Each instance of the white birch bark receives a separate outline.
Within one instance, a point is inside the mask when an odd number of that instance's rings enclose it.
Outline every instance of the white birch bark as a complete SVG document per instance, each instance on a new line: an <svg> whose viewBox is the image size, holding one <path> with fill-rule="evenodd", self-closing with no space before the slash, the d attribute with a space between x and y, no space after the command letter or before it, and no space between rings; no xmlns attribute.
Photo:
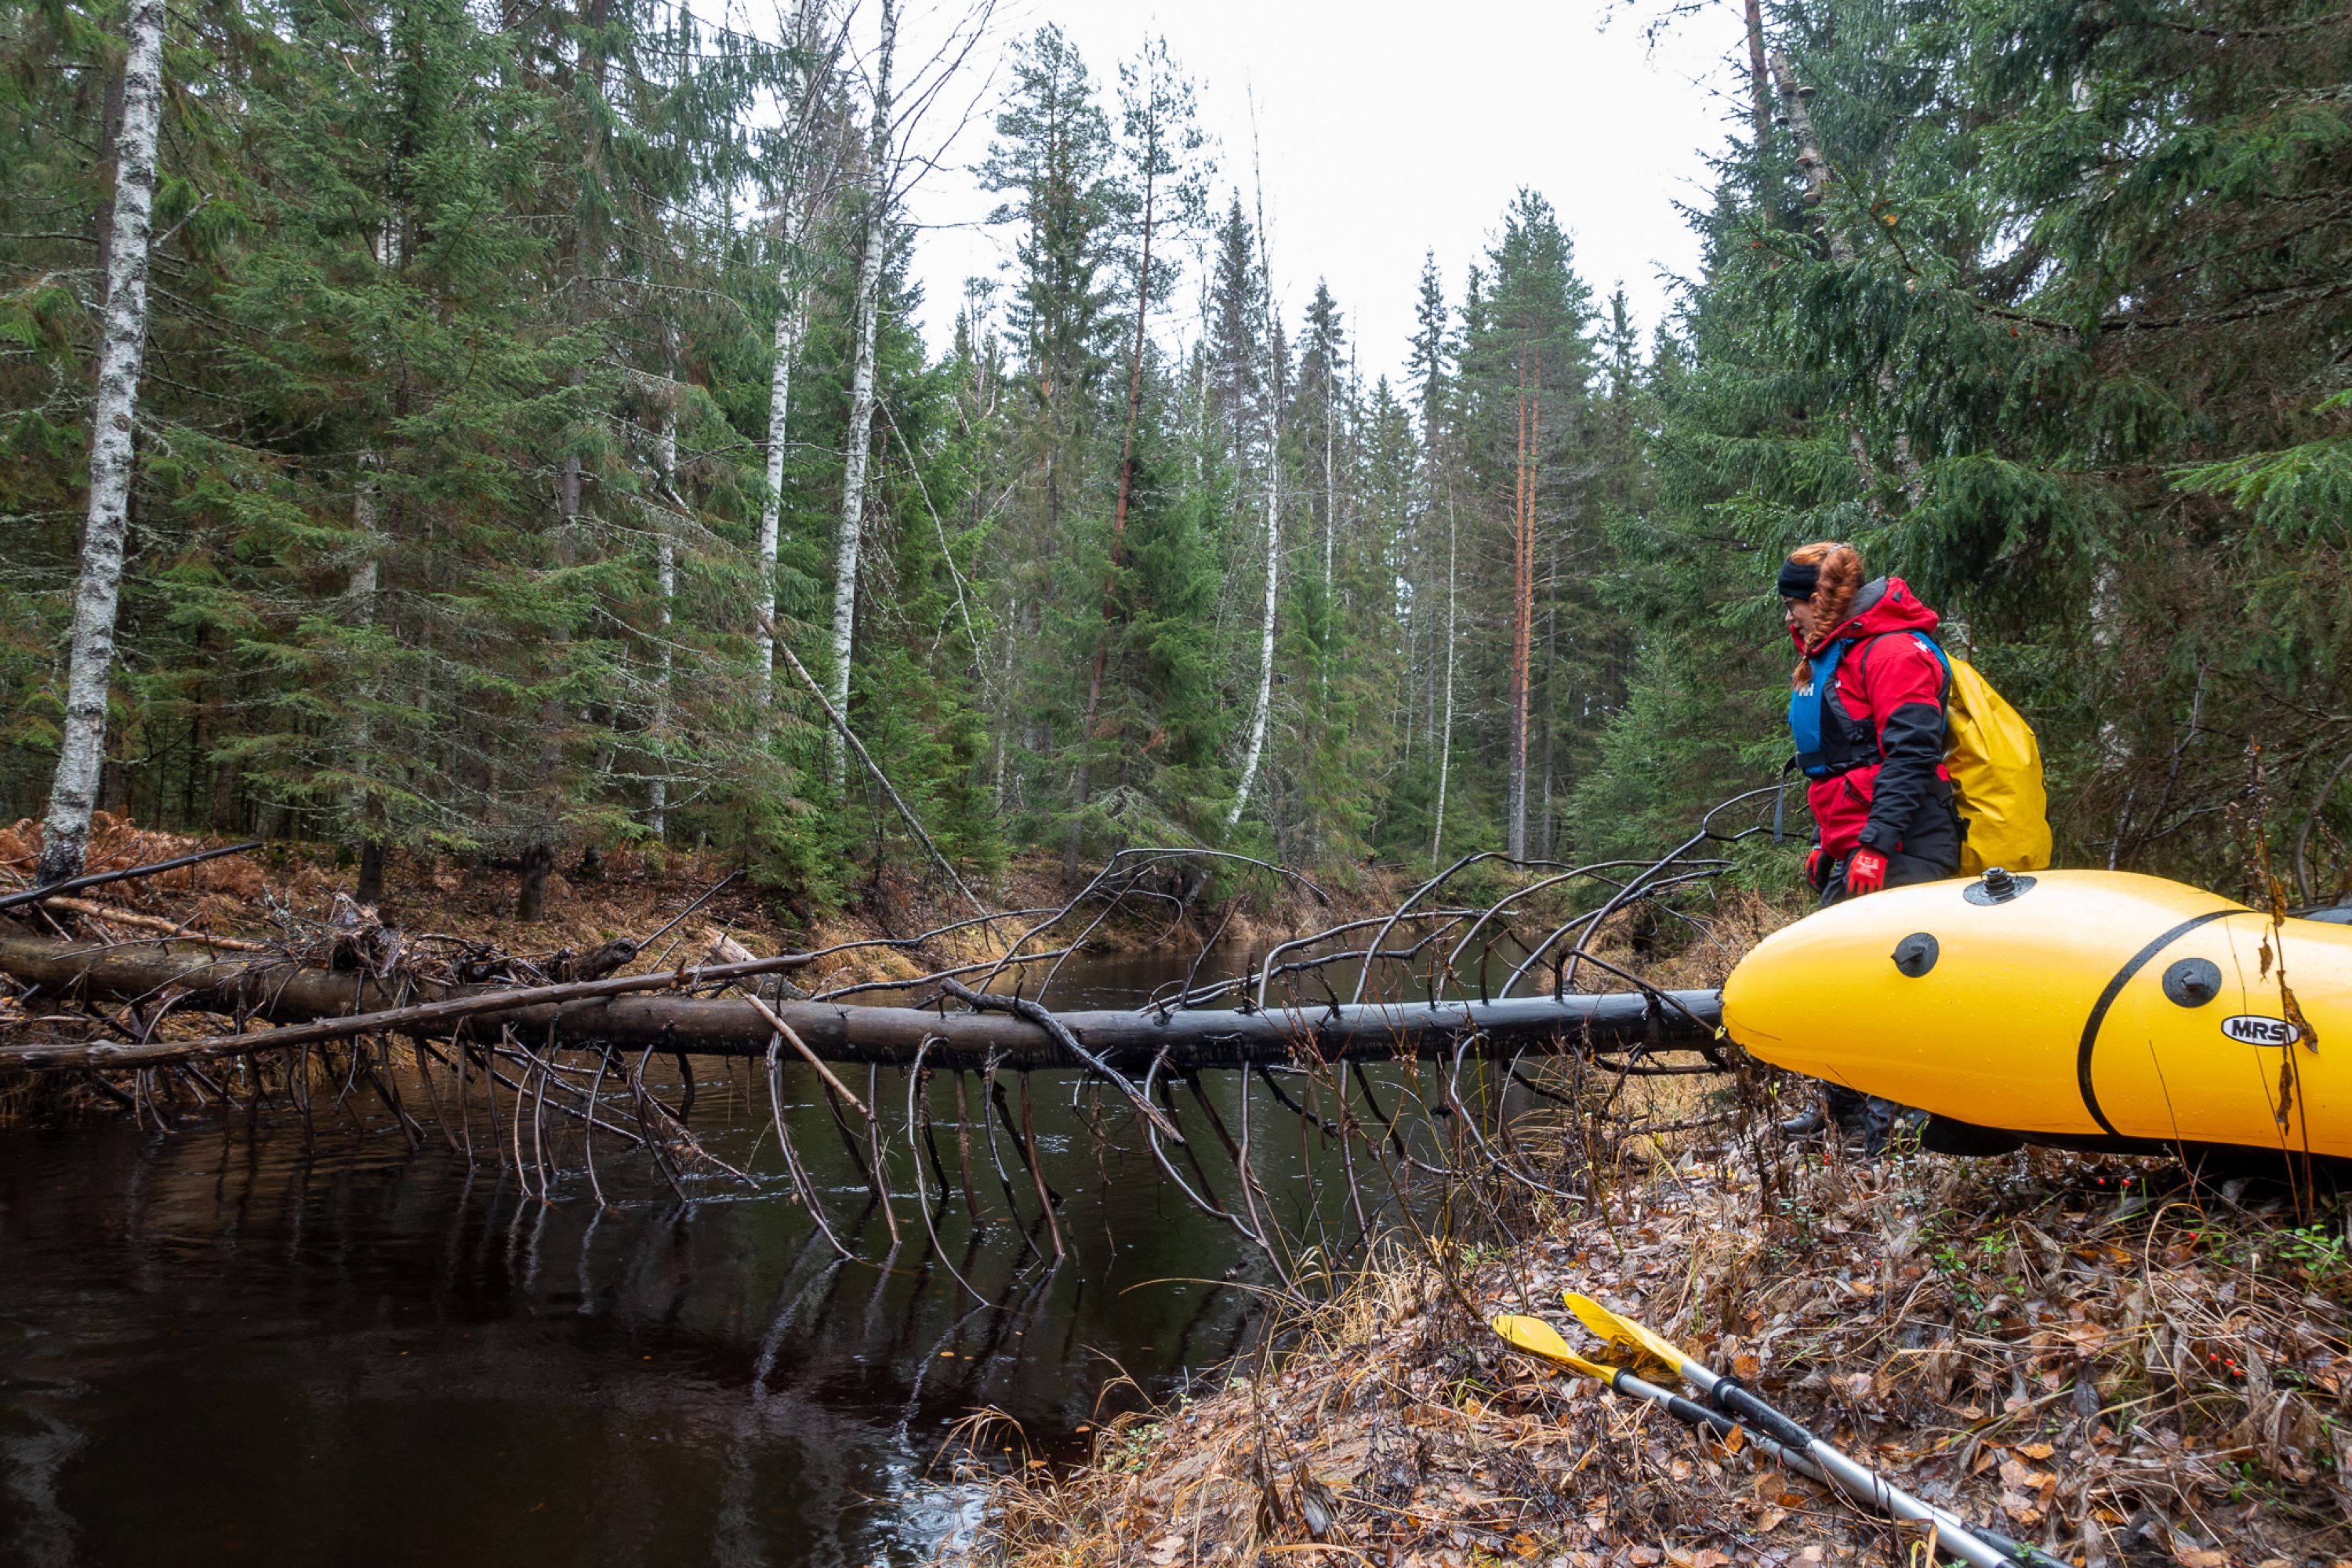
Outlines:
<svg viewBox="0 0 2352 1568"><path fill-rule="evenodd" d="M1281 485L1279 386L1275 393L1265 507L1266 531L1265 581L1259 678L1249 737L1236 795L1225 818L1225 830L1231 834L1247 805L1264 750L1270 709L1281 557L1280 523Z"/></svg>
<svg viewBox="0 0 2352 1568"><path fill-rule="evenodd" d="M674 668L671 632L676 585L677 532L668 509L679 507L676 488L676 384L673 379L665 388L656 447L657 485L664 510L656 512L657 668L655 712L652 726L654 775L649 789L648 826L656 842L666 838L668 772L667 746Z"/></svg>
<svg viewBox="0 0 2352 1568"><path fill-rule="evenodd" d="M1011 704L1017 630L1020 625L1021 603L1017 595L1012 600L1004 621L1001 678L999 685L999 707L992 761L992 799L994 811L1001 816L1006 805L1007 736L1013 722Z"/></svg>
<svg viewBox="0 0 2352 1568"><path fill-rule="evenodd" d="M892 178L890 75L897 16L893 0L884 0L871 130L866 226L859 267L857 305L859 318L845 462L844 492L838 529L828 696L837 711L846 716L856 602L857 574L875 399L876 342L880 307L880 278L886 247ZM836 795L846 786L845 739L836 731L828 733L828 778Z"/></svg>
<svg viewBox="0 0 2352 1568"><path fill-rule="evenodd" d="M155 186L166 7L163 0L131 0L117 180L110 219L101 352L95 391L88 510L72 628L64 724L36 882L43 886L81 872L103 764L107 708L133 466L133 428L143 356L152 203Z"/></svg>
<svg viewBox="0 0 2352 1568"><path fill-rule="evenodd" d="M1257 692L1241 777L1223 827L1230 836L1245 810L1264 751L1270 710L1281 551L1280 527L1282 402L1284 359L1279 314L1276 306L1265 220L1262 174L1257 177L1257 230L1261 279L1266 293L1266 313L1271 360L1266 529L1265 593L1261 638L1261 666ZM1255 119L1253 103L1253 151L1255 155Z"/></svg>
<svg viewBox="0 0 2352 1568"><path fill-rule="evenodd" d="M1443 689L1443 715L1439 729L1440 770L1433 816L1432 866L1434 870L1441 857L1444 818L1450 778L1450 745L1453 728L1455 666L1457 527L1450 489L1447 502L1448 516L1444 668Z"/></svg>
<svg viewBox="0 0 2352 1568"><path fill-rule="evenodd" d="M383 546L383 532L378 508L378 483L375 478L376 460L372 451L362 451L352 500L353 523L362 539L361 552L347 572L347 595L352 602L352 612L356 625L372 625L380 577L380 555Z"/></svg>
<svg viewBox="0 0 2352 1568"><path fill-rule="evenodd" d="M799 255L804 222L803 206L814 195L803 189L802 178L809 174L801 144L809 132L815 88L830 70L813 70L801 80L802 101L788 130L779 220L778 306L764 472L765 487L758 540L761 591L755 623L760 740L763 746L770 736L775 660L775 589L780 547L782 490L793 371L807 323ZM816 8L804 0L796 12L793 42L804 51L814 43Z"/></svg>
<svg viewBox="0 0 2352 1568"><path fill-rule="evenodd" d="M799 289L797 193L788 193L781 219L780 306L775 330L765 468L765 487L758 539L760 601L755 616L761 741L768 740L774 673L776 576L780 552L781 506L793 373L806 320Z"/></svg>

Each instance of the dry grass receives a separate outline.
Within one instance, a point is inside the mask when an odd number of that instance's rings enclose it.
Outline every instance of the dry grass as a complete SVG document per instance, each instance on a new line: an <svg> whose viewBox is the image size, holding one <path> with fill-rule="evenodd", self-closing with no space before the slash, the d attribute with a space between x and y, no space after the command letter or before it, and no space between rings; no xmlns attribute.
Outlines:
<svg viewBox="0 0 2352 1568"><path fill-rule="evenodd" d="M1394 1252L1337 1301L1289 1327L1279 1356L1234 1369L1220 1393L1123 1421L1101 1436L1092 1462L1059 1478L998 1482L991 1558L1019 1565L1328 1563L1722 1564L1906 1560L1916 1544L1751 1453L1725 1451L1664 1419L1511 1352L1481 1326L1489 1311L1533 1310L1583 1339L1559 1302L1563 1286L1597 1296L1757 1386L1817 1431L1933 1499L2078 1563L2244 1568L2336 1562L2351 1553L2350 1263L2340 1205L2322 1224L2297 1228L2288 1194L2242 1186L2196 1187L2162 1163L2032 1152L1974 1163L1916 1154L1875 1163L1723 1138L1700 1147L1683 1137L1679 1156L1620 1163L1580 1212L1554 1214L1506 1247L1430 1243Z"/></svg>

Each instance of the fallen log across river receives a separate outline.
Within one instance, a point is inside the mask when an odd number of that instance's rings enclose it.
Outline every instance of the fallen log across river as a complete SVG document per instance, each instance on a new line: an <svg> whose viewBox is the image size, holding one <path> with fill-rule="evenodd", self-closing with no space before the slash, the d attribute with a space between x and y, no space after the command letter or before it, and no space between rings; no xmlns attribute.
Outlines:
<svg viewBox="0 0 2352 1568"><path fill-rule="evenodd" d="M281 960L231 960L175 952L160 943L100 948L43 938L0 938L0 972L30 989L27 1010L74 1003L124 1003L145 1011L141 1031L151 1034L156 1011L199 1012L281 1026L193 1038L44 1042L0 1047L0 1068L133 1068L247 1054L370 1033L444 1038L458 1028L512 1031L540 1048L612 1048L717 1057L766 1057L782 1022L817 1059L904 1067L918 1058L940 1069L1048 1069L1079 1065L1045 1024L1019 1013L883 1006L689 994L804 966L805 954L542 986L467 986L299 965ZM1647 991L1479 999L1325 1004L1252 1010L1077 1011L1051 1016L1094 1056L1123 1073L1176 1073L1302 1059L1374 1061L1456 1053L1478 1057L1680 1049L1713 1058L1721 1009L1716 991Z"/></svg>

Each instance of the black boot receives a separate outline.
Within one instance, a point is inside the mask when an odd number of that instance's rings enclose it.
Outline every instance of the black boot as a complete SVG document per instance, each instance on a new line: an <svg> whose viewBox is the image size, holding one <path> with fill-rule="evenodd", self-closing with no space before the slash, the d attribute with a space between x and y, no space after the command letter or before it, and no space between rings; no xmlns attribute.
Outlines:
<svg viewBox="0 0 2352 1568"><path fill-rule="evenodd" d="M1809 1138L1830 1124L1830 1110L1822 1100L1815 1100L1792 1117L1784 1117L1777 1123L1783 1138Z"/></svg>
<svg viewBox="0 0 2352 1568"><path fill-rule="evenodd" d="M1872 1096L1863 1111L1864 1153L1874 1158L1881 1155L1897 1132L1909 1131L1916 1136L1927 1121L1927 1113Z"/></svg>
<svg viewBox="0 0 2352 1568"><path fill-rule="evenodd" d="M1820 1132L1828 1123L1827 1111L1821 1101L1816 1100L1811 1106L1793 1116L1779 1121L1777 1130L1782 1136L1792 1139L1806 1137Z"/></svg>

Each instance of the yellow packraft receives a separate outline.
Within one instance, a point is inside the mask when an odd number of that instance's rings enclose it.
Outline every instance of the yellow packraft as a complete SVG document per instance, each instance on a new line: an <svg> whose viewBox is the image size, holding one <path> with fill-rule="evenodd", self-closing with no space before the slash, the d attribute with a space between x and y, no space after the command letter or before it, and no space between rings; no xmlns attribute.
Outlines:
<svg viewBox="0 0 2352 1568"><path fill-rule="evenodd" d="M1965 830L1959 871L1971 877L1994 865L2014 871L2043 868L2051 864L2053 847L2042 758L2033 729L1969 663L1945 652L1950 676L1946 759Z"/></svg>

